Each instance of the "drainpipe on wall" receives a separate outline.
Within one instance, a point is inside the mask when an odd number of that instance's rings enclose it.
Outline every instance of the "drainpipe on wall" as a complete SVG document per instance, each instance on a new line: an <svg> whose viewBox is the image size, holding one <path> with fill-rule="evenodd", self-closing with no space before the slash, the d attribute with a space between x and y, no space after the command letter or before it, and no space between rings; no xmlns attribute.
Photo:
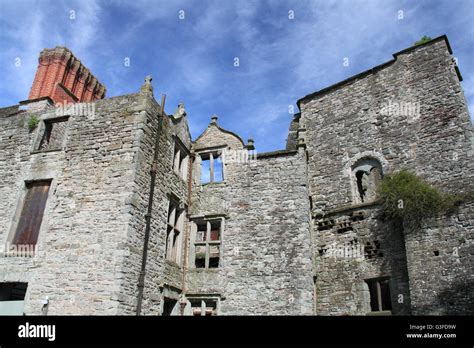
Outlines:
<svg viewBox="0 0 474 348"><path fill-rule="evenodd" d="M182 301L182 304L180 303L181 315L184 315L184 312L186 304L186 281L186 276L188 265L188 242L190 234L191 225L191 221L189 221L188 228L186 229L185 236L184 254L183 267L182 291L182 297L180 298L180 302ZM189 159L190 162L188 174L188 216L189 214L189 210L191 206L192 194L193 169L195 155L192 153Z"/></svg>
<svg viewBox="0 0 474 348"><path fill-rule="evenodd" d="M157 168L158 154L159 143L159 139L161 132L161 125L164 115L164 106L166 97L163 93L162 98L160 114L160 118L158 120L157 131L155 139L155 146L154 151L153 160L150 172L150 187L148 205L147 212L145 216L146 222L144 241L143 252L142 257L141 270L139 276L138 286L137 303L136 314L138 317L141 313L142 304L144 287L144 283L146 271L146 267L148 248L149 239L150 235L152 211L153 200L155 185Z"/></svg>

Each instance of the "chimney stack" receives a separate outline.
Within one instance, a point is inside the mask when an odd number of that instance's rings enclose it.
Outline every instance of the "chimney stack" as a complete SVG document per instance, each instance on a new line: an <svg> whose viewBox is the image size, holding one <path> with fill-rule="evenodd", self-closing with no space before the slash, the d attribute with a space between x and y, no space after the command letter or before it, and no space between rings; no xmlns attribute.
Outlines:
<svg viewBox="0 0 474 348"><path fill-rule="evenodd" d="M33 84L30 91L28 100L33 100L44 97L50 97L55 103L70 102L88 102L104 98L106 89L76 57L72 53L70 50L64 47L57 47L53 49L44 49L40 54L38 67Z"/></svg>

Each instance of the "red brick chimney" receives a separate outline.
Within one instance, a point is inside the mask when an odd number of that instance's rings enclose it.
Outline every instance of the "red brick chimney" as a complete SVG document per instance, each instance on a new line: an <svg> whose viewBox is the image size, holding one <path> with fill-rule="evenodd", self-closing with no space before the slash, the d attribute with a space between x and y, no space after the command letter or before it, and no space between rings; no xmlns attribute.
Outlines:
<svg viewBox="0 0 474 348"><path fill-rule="evenodd" d="M57 47L53 49L44 49L40 54L39 59L39 63L35 78L29 94L29 100L45 97L50 97L55 103L70 102L87 102L104 98L106 89L76 57L72 53L70 50L64 47Z"/></svg>

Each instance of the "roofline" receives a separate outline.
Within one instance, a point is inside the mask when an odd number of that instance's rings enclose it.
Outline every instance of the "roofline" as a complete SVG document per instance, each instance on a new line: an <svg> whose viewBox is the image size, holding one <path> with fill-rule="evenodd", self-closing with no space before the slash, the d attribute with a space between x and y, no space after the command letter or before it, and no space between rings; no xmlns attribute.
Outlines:
<svg viewBox="0 0 474 348"><path fill-rule="evenodd" d="M295 155L299 152L296 150L278 150L274 151L260 153L256 153L256 160L261 159L275 157L286 156L290 156Z"/></svg>
<svg viewBox="0 0 474 348"><path fill-rule="evenodd" d="M197 142L201 137L203 137L207 130L212 125L216 126L219 130L225 133L235 136L242 144L245 148L245 144L241 137L235 133L231 131L225 129L220 126L216 123L215 124L211 123L210 123L206 129L193 141L192 142L193 144Z"/></svg>
<svg viewBox="0 0 474 348"><path fill-rule="evenodd" d="M372 68L350 77L346 79L324 88L320 90L309 94L299 99L296 104L300 109L300 103L305 100L316 96L321 95L341 86L346 84L352 81L378 71L394 63L397 59L399 55L407 53L419 48L427 46L439 41L444 40L446 43L449 53L452 54L453 53L448 39L446 33L422 44L412 46L397 52L393 54L394 58L386 62L376 66ZM459 70L457 66L455 66L456 72L460 81L462 81L462 77Z"/></svg>

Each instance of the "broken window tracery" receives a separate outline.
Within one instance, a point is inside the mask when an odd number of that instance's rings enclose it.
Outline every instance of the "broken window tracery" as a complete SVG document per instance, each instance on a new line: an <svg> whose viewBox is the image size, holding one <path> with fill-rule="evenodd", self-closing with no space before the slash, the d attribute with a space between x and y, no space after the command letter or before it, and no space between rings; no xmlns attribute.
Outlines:
<svg viewBox="0 0 474 348"><path fill-rule="evenodd" d="M187 149L176 139L175 140L174 152L173 159L173 169L179 176L185 180L187 180L189 160L189 154Z"/></svg>

